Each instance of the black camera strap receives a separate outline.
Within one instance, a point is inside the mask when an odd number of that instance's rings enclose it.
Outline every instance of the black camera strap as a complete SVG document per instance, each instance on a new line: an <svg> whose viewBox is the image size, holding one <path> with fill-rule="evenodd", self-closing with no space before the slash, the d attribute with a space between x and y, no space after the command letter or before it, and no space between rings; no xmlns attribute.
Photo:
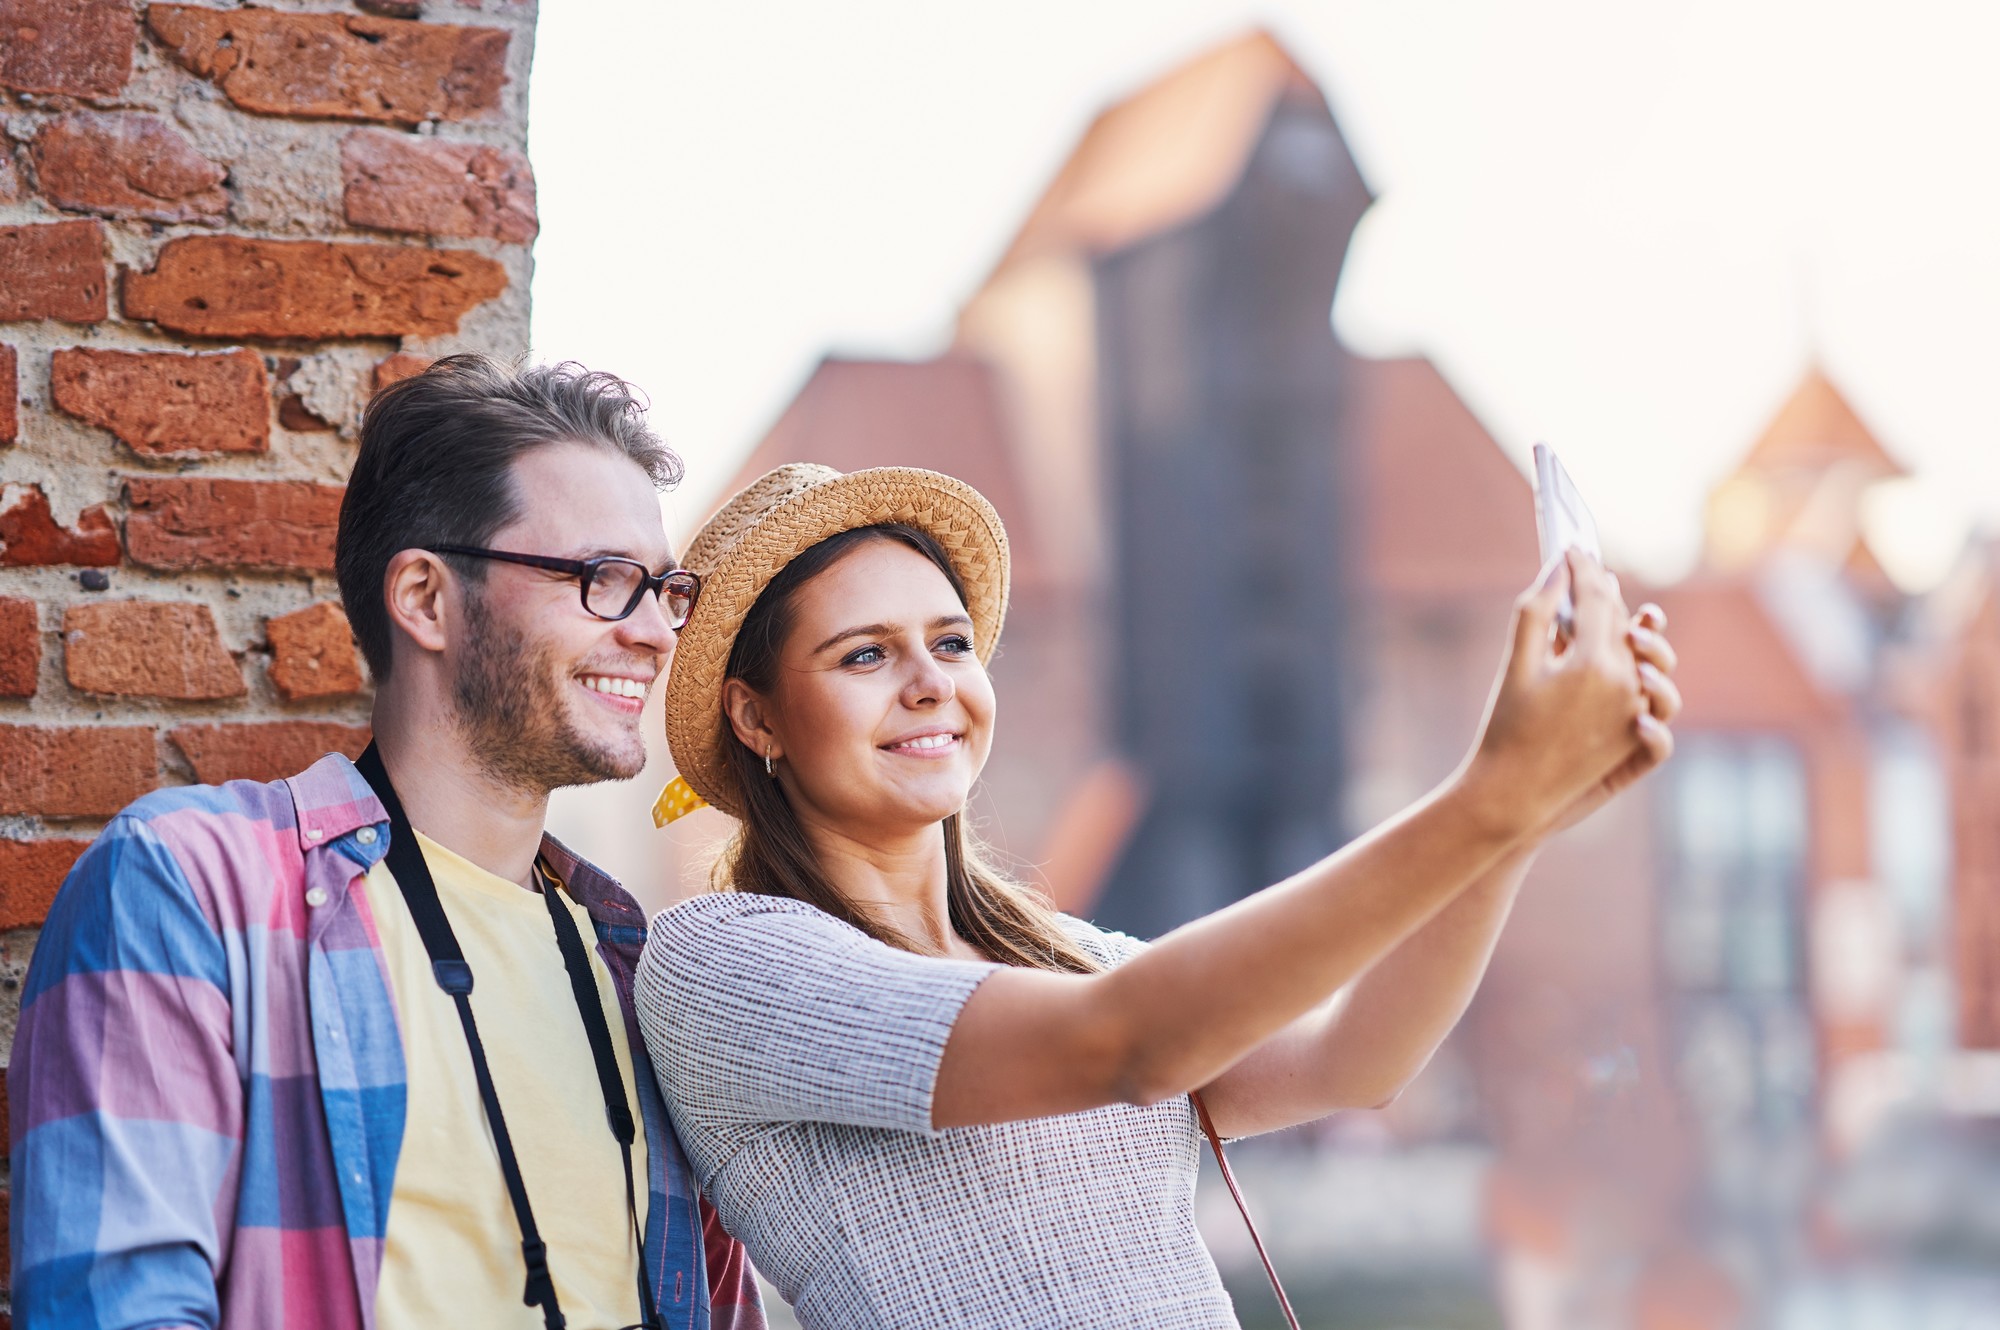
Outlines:
<svg viewBox="0 0 2000 1330"><path fill-rule="evenodd" d="M526 1276L523 1304L541 1307L546 1330L564 1330L565 1323L549 1271L546 1244L541 1240L469 1000L474 980L439 898L433 877L374 743L370 744L355 764L387 811L391 829L387 861L429 956L437 984L453 1000L464 1031L479 1092L521 1234ZM643 1233L638 1220L632 1150L637 1131L588 953L576 923L558 897L559 887L537 862L536 871L593 1056L610 1127L622 1150L629 1224L638 1250L641 1325L651 1330L659 1325L652 1304Z"/></svg>

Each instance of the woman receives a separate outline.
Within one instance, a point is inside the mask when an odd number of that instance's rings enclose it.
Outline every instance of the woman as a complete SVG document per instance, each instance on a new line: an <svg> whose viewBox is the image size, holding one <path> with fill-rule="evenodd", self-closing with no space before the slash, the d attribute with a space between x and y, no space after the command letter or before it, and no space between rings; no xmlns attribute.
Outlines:
<svg viewBox="0 0 2000 1330"><path fill-rule="evenodd" d="M1222 1134L1248 1135L1391 1100L1463 1013L1535 846L1670 754L1674 658L1652 609L1629 622L1612 578L1585 558L1558 562L1516 606L1513 639L1477 742L1457 773L1411 810L1294 877L1147 945L1055 913L984 863L962 813L995 733L995 698L986 672L1007 602L1006 538L990 505L963 483L925 471L881 469L848 474L800 464L775 470L731 500L691 543L686 560L704 587L680 640L666 695L668 735L683 782L741 823L714 892L656 918L637 981L641 1022L667 1099L705 1192L808 1327L1079 1326L1234 1327L1232 1307L1193 1223L1198 1092ZM1573 635L1558 648L1552 626L1565 585L1574 591Z"/></svg>

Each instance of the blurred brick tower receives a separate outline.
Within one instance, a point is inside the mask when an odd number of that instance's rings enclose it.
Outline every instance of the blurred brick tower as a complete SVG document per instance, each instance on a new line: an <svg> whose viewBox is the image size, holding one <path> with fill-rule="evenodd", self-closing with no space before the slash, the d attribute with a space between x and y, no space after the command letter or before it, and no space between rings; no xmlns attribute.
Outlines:
<svg viewBox="0 0 2000 1330"><path fill-rule="evenodd" d="M356 753L366 741L367 687L330 575L334 526L361 408L372 388L454 350L525 351L535 196L525 148L533 2L372 0L312 13L112 0L0 0L0 845L0 1049L11 1043L20 978L55 887L92 832L124 803L160 785L289 774L330 749Z"/></svg>

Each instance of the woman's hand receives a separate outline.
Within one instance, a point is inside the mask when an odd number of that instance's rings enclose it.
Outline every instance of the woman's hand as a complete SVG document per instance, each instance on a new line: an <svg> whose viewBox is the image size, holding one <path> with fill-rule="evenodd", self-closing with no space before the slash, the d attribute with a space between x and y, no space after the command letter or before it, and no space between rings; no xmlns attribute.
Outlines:
<svg viewBox="0 0 2000 1330"><path fill-rule="evenodd" d="M1647 603L1633 615L1624 635L1638 663L1638 674L1648 708L1634 724L1640 747L1596 786L1562 811L1547 829L1547 835L1562 831L1584 820L1616 795L1668 760L1675 749L1671 727L1682 707L1682 697L1672 677L1677 665L1677 656L1666 636L1666 615L1656 604Z"/></svg>
<svg viewBox="0 0 2000 1330"><path fill-rule="evenodd" d="M1593 559L1572 550L1546 570L1539 584L1516 603L1512 647L1500 673L1478 741L1455 780L1468 801L1494 828L1516 840L1533 839L1579 819L1668 756L1673 742L1667 726L1680 704L1670 677L1673 652L1651 622L1631 622L1614 579ZM1552 630L1565 583L1574 603L1573 630L1564 642Z"/></svg>

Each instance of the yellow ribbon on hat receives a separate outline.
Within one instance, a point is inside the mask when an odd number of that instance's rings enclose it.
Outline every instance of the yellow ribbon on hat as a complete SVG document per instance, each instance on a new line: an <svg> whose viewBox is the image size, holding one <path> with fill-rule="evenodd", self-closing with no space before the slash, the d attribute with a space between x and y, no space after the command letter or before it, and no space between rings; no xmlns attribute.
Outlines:
<svg viewBox="0 0 2000 1330"><path fill-rule="evenodd" d="M677 775L663 790L656 800L652 812L656 827L662 827L701 808L708 806L706 801L682 778Z"/></svg>

